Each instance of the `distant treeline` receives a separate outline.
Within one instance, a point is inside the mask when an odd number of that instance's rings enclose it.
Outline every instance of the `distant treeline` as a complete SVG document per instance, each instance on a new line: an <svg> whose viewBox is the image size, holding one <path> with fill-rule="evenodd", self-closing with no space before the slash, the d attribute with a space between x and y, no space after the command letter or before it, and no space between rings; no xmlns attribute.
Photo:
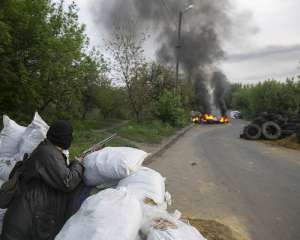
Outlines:
<svg viewBox="0 0 300 240"><path fill-rule="evenodd" d="M142 44L144 39L139 39L139 36L133 36L124 29L116 29L116 33L107 47L113 59L113 64L109 64L97 50L90 50L89 42L85 32L85 27L78 22L78 9L74 3L66 7L63 1L31 0L12 1L8 0L0 0L0 114L7 114L16 120L28 122L36 110L49 122L57 118L74 119L85 119L91 116L95 118L132 118L139 121L154 118L159 119L173 125L182 125L188 111L194 107L196 99L194 89L188 81L182 81L178 89L178 94L173 95L175 73L170 67L161 65L154 62L148 63L143 56Z"/></svg>
<svg viewBox="0 0 300 240"><path fill-rule="evenodd" d="M243 115L249 118L252 118L263 112L275 113L279 114L288 115L294 115L300 113L300 75L297 79L288 79L284 82L274 80L270 80L254 85L232 84L231 89L228 93L226 99L228 106L232 109L237 109L242 111Z"/></svg>

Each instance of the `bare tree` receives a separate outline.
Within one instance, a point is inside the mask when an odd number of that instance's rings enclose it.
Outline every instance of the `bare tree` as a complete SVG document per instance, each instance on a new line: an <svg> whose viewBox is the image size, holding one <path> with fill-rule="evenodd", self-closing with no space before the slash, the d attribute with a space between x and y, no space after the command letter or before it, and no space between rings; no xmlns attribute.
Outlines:
<svg viewBox="0 0 300 240"><path fill-rule="evenodd" d="M134 114L137 121L141 121L141 115L144 106L147 102L148 97L147 80L144 76L143 72L146 70L146 64L143 47L142 47L146 39L146 35L143 33L138 33L135 21L128 20L130 21L115 24L110 40L106 42L107 49L113 59L112 66L112 71L116 80L121 81L121 83L125 85L130 106Z"/></svg>

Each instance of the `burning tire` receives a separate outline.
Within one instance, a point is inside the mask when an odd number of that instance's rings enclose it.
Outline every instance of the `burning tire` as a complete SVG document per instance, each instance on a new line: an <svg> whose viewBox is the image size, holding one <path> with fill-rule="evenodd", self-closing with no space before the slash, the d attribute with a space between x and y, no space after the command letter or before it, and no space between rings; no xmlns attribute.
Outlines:
<svg viewBox="0 0 300 240"><path fill-rule="evenodd" d="M269 140L276 140L280 138L282 134L282 130L280 126L277 123L270 121L265 123L262 126L262 133L265 138Z"/></svg>
<svg viewBox="0 0 300 240"><path fill-rule="evenodd" d="M257 139L261 138L262 134L262 130L260 126L256 124L251 124L247 126L246 126L244 130L244 134L242 135L244 135L246 139L255 140L259 140Z"/></svg>

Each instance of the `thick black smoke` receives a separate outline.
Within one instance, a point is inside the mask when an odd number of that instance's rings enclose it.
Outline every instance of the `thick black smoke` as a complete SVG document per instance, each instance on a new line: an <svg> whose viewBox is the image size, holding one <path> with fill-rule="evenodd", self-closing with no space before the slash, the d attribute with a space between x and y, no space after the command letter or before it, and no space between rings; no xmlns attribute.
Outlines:
<svg viewBox="0 0 300 240"><path fill-rule="evenodd" d="M199 111L203 113L211 113L211 109L210 94L206 85L206 80L205 73L199 73L195 75L195 77L194 86L197 94L196 97L196 105Z"/></svg>
<svg viewBox="0 0 300 240"><path fill-rule="evenodd" d="M231 20L228 13L231 8L229 0L197 0L193 1L175 0L101 0L94 0L93 8L96 16L96 21L104 26L108 32L113 30L115 21L119 21L124 22L129 19L136 19L142 29L146 26L150 28L152 32L157 37L156 41L158 46L157 51L158 60L168 64L175 64L176 56L178 16L180 11L184 11L189 4L194 4L194 8L183 14L182 33L182 40L180 44L180 55L181 71L185 72L193 81L198 97L200 106L204 106L205 110L210 110L210 96L208 88L210 77L207 77L216 64L225 57L221 44L221 39L231 34ZM214 84L215 92L222 92L223 88L218 89L223 84ZM218 104L219 108L222 105Z"/></svg>
<svg viewBox="0 0 300 240"><path fill-rule="evenodd" d="M217 71L213 73L211 81L211 86L213 89L213 96L215 105L220 109L222 116L225 116L227 113L227 109L225 101L225 95L230 86L226 76L220 71Z"/></svg>

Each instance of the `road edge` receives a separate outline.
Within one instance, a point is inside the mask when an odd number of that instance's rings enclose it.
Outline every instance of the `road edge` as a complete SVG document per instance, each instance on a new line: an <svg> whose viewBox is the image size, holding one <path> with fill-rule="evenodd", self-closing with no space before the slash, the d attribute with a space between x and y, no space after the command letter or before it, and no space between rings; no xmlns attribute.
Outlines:
<svg viewBox="0 0 300 240"><path fill-rule="evenodd" d="M168 141L161 146L154 152L149 155L144 162L144 165L148 165L154 162L156 158L163 154L164 152L174 144L183 136L190 130L196 126L193 124L190 125L180 130L174 135L168 139Z"/></svg>

